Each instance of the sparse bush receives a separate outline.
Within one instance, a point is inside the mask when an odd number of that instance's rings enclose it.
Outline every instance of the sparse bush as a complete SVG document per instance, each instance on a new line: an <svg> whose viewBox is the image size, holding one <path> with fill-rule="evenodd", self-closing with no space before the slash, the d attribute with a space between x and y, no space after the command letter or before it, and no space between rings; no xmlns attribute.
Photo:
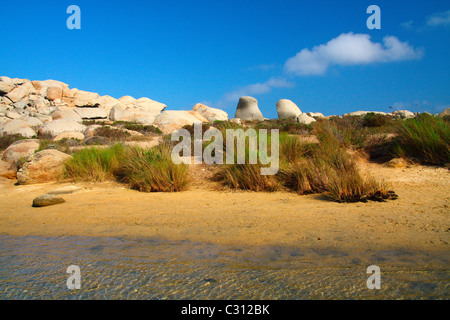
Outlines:
<svg viewBox="0 0 450 320"><path fill-rule="evenodd" d="M118 129L110 127L111 126L106 126L96 129L95 132L96 134L101 137L109 138L115 141L122 141L127 140L131 137L130 133L123 130Z"/></svg>
<svg viewBox="0 0 450 320"><path fill-rule="evenodd" d="M390 117L386 115L370 112L365 115L363 119L363 126L366 127L380 127L384 126L393 120Z"/></svg>
<svg viewBox="0 0 450 320"><path fill-rule="evenodd" d="M260 129L267 129L268 131L272 129L278 129L280 133L286 133L291 134L302 135L311 134L313 128L313 124L307 125L298 123L296 120L282 119L276 119L272 120L259 121L255 123L251 123L250 126L257 130Z"/></svg>
<svg viewBox="0 0 450 320"><path fill-rule="evenodd" d="M60 151L64 153L70 154L70 147L72 143L77 145L81 143L80 142L76 140L72 139L68 140L67 139L63 139L59 141L55 141L46 139L40 139L39 142L39 148L34 152L37 152L48 149L54 149Z"/></svg>
<svg viewBox="0 0 450 320"><path fill-rule="evenodd" d="M105 125L110 122L103 120L84 120L83 119L82 124L86 126L95 125Z"/></svg>
<svg viewBox="0 0 450 320"><path fill-rule="evenodd" d="M335 121L319 120L314 129L315 134L321 143L326 144L335 144L347 148L359 149L363 148L368 135L368 131L362 127L361 117L349 116Z"/></svg>
<svg viewBox="0 0 450 320"><path fill-rule="evenodd" d="M139 123L135 122L117 121L112 124L115 126L129 130L135 131L147 135L153 135L151 134L157 135L161 135L162 133L160 129L152 125L146 125Z"/></svg>

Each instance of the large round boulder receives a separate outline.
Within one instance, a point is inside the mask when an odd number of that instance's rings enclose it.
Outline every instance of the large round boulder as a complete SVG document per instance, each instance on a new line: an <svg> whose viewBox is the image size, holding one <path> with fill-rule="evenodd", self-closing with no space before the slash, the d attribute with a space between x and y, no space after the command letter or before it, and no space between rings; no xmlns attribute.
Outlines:
<svg viewBox="0 0 450 320"><path fill-rule="evenodd" d="M26 184L41 183L58 180L64 169L64 164L71 156L54 149L48 149L36 153L32 155L17 173L18 184Z"/></svg>
<svg viewBox="0 0 450 320"><path fill-rule="evenodd" d="M209 121L200 114L194 111L164 111L156 117L153 124L159 128L162 132L166 134L171 133L175 130L179 129L187 125L192 125L195 123L204 123Z"/></svg>
<svg viewBox="0 0 450 320"><path fill-rule="evenodd" d="M9 121L1 125L0 126L0 135L3 134L13 135L16 134L22 135L23 137L30 138L36 136L36 134L32 128L31 130L29 123L26 121L18 119L14 119L14 120Z"/></svg>
<svg viewBox="0 0 450 320"><path fill-rule="evenodd" d="M255 120L260 121L264 120L264 118L261 112L258 107L258 103L256 99L252 97L246 96L240 98L237 107L235 115L235 118L238 118L242 120L249 121L253 121Z"/></svg>
<svg viewBox="0 0 450 320"><path fill-rule="evenodd" d="M39 139L26 139L24 140L19 140L10 145L3 153L2 160L15 163L19 161L19 160L23 158L27 158L35 153L35 151L39 149Z"/></svg>
<svg viewBox="0 0 450 320"><path fill-rule="evenodd" d="M302 113L298 106L293 102L291 100L285 99L281 99L276 104L278 116L279 119L295 119Z"/></svg>

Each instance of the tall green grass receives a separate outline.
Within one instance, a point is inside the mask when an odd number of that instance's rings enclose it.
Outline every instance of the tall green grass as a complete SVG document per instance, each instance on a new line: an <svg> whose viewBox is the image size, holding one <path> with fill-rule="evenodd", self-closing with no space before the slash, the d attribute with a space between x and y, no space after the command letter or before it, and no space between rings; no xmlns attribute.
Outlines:
<svg viewBox="0 0 450 320"><path fill-rule="evenodd" d="M416 158L425 163L430 164L442 165L450 162L450 123L441 117L436 117L426 114L421 114L412 119L403 120L400 125L398 131L398 135L395 140L394 151L395 155L400 156Z"/></svg>
<svg viewBox="0 0 450 320"><path fill-rule="evenodd" d="M126 150L124 157L120 165L118 175L121 180L129 184L131 188L146 192L172 192L181 191L185 189L189 181L188 166L184 164L177 165L172 162L171 155L171 151L168 145L163 144L156 147L146 150L139 147L131 147Z"/></svg>
<svg viewBox="0 0 450 320"><path fill-rule="evenodd" d="M175 165L172 161L169 146L164 144L147 150L137 147L126 147L121 144L116 144L108 148L94 148L84 149L73 154L73 158L69 160L65 163L64 177L76 180L87 181L95 181L118 180L129 184L131 188L146 192L163 191L171 192L184 190L187 185L189 180L187 165Z"/></svg>
<svg viewBox="0 0 450 320"><path fill-rule="evenodd" d="M93 147L81 150L73 154L71 159L68 160L65 164L64 177L82 181L102 181L115 179L117 173L124 156L124 146L121 144L116 144L108 148L97 148Z"/></svg>

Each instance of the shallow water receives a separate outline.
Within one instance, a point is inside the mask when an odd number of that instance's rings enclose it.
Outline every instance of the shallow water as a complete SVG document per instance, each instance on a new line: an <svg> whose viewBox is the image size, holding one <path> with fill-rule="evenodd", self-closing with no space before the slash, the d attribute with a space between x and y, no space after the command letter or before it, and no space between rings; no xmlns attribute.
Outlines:
<svg viewBox="0 0 450 320"><path fill-rule="evenodd" d="M307 250L283 247L235 247L201 243L107 238L64 237L59 238L0 236L0 299L446 299L450 298L449 289L448 252L432 253L409 251L368 251L362 254L354 254L330 250ZM366 285L367 277L366 270L369 265L378 265L381 269L381 290L369 290ZM69 290L65 284L70 275L65 272L69 265L78 265L81 269L81 290Z"/></svg>

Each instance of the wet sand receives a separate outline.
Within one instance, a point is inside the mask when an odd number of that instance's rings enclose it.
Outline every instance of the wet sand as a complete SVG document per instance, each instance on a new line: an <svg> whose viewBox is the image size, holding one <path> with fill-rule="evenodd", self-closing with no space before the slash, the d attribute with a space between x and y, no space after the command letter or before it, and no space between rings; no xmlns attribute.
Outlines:
<svg viewBox="0 0 450 320"><path fill-rule="evenodd" d="M394 250L403 249L448 252L450 237L450 212L449 207L450 189L449 170L442 168L415 166L408 168L389 168L382 165L362 163L362 169L376 177L385 179L399 196L398 200L381 203L376 202L343 204L332 202L319 195L300 196L294 193L280 191L272 193L218 191L213 184L197 182L187 191L176 193L143 193L128 189L117 183L74 183L84 188L77 193L62 195L67 203L41 208L30 207L34 198L47 192L73 183L57 183L17 186L10 180L0 180L0 235L17 236L42 236L47 237L72 236L143 238L177 241L182 240L229 245L285 246L316 249L329 248L354 252L370 250Z"/></svg>

